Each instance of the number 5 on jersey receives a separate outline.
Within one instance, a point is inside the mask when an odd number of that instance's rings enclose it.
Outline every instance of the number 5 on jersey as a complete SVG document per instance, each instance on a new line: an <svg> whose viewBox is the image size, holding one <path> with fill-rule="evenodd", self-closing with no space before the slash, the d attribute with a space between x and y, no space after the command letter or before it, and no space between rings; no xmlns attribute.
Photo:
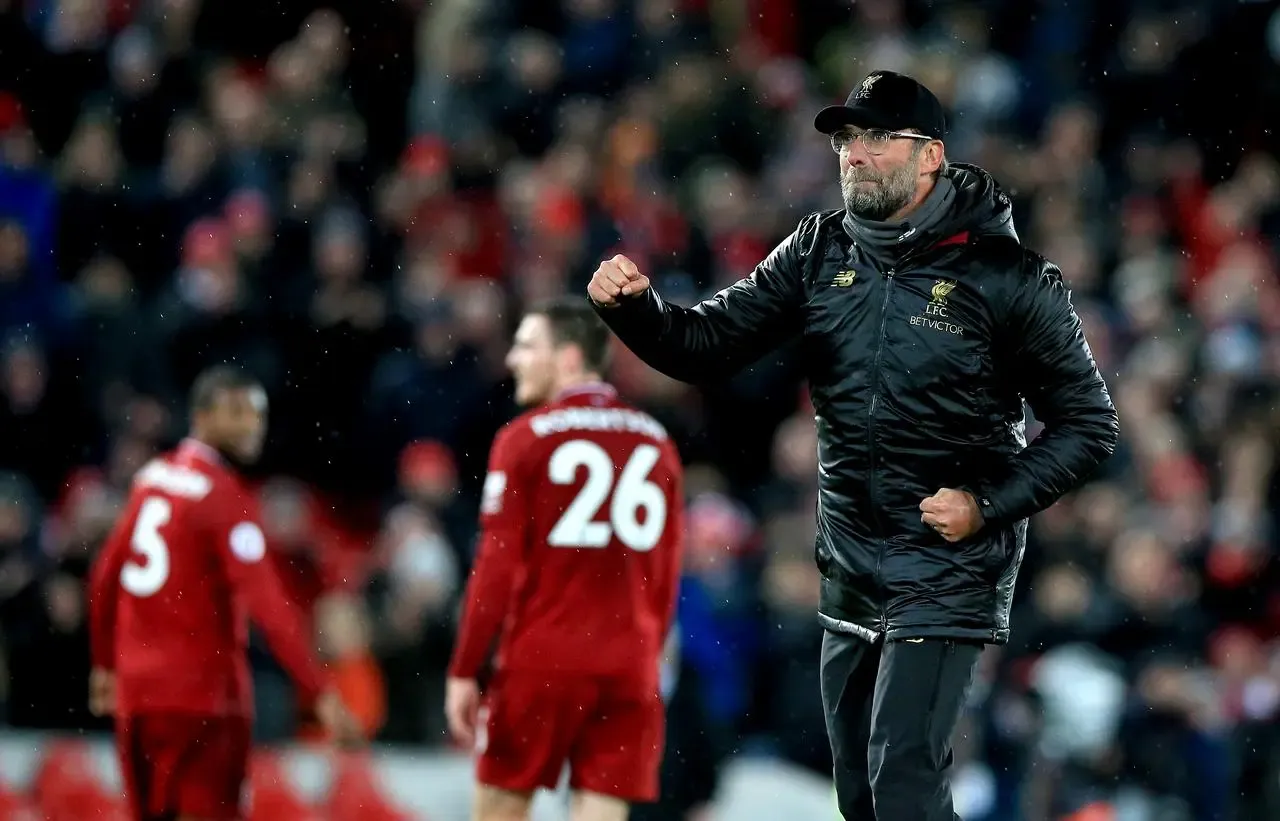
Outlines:
<svg viewBox="0 0 1280 821"><path fill-rule="evenodd" d="M613 460L603 447L589 440L569 440L555 449L548 463L549 478L554 484L569 485L577 480L579 467L586 467L586 480L579 492L548 535L548 546L562 548L605 548L614 536L626 547L641 552L652 550L661 538L667 522L667 502L662 489L647 478L662 454L656 446L645 444L636 446L614 483L615 468ZM609 504L608 521L595 521L596 515L607 500Z"/></svg>
<svg viewBox="0 0 1280 821"><path fill-rule="evenodd" d="M144 560L141 564L133 556L123 564L120 575L120 583L127 592L139 598L150 597L159 591L168 579L170 571L170 554L168 546L159 531L169 522L172 514L172 504L165 498L153 496L145 499L140 506L136 517L130 545L135 555Z"/></svg>
<svg viewBox="0 0 1280 821"><path fill-rule="evenodd" d="M127 592L139 598L146 598L154 595L162 589L171 575L171 549L160 531L172 520L173 504L165 497L151 496L142 501L136 516L130 544L133 554L121 567L120 584ZM266 549L265 536L254 522L242 521L230 530L228 541L231 553L242 562L249 564L259 561L264 557Z"/></svg>

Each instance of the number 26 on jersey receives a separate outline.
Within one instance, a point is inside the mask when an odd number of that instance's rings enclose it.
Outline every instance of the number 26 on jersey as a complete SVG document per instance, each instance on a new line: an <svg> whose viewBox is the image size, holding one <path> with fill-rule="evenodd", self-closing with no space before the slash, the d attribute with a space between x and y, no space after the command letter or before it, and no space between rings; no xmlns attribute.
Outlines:
<svg viewBox="0 0 1280 821"><path fill-rule="evenodd" d="M580 469L585 468L585 482L548 534L547 545L557 548L606 548L614 537L629 549L641 552L651 551L660 541L667 523L667 501L662 489L649 478L662 453L656 446L645 444L639 445L629 454L619 474L616 470L613 459L605 449L593 441L577 439L562 443L554 450L548 462L548 479L555 485L573 485L579 480ZM495 513L505 488L506 476L496 471L487 477L485 490L486 508ZM607 504L607 520L597 521L597 517Z"/></svg>

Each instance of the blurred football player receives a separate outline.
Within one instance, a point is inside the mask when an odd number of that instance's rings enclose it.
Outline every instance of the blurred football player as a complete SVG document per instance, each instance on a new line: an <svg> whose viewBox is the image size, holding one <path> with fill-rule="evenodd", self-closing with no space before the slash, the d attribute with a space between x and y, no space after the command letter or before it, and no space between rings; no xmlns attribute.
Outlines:
<svg viewBox="0 0 1280 821"><path fill-rule="evenodd" d="M659 680L660 659L674 613L682 548L683 482L680 454L662 426L650 416L625 404L602 378L607 366L611 335L584 300L560 300L530 311L521 322L506 362L515 377L517 402L531 409L504 427L494 441L483 493L480 542L447 684L446 712L454 737L477 750L479 788L473 817L479 821L523 821L537 788L554 788L569 765L573 821L624 821L631 803L656 799L665 727ZM477 678L496 639L498 644L494 675L482 697Z"/></svg>
<svg viewBox="0 0 1280 821"><path fill-rule="evenodd" d="M253 699L247 652L249 617L262 629L274 654L294 679L301 704L313 707L320 721L340 742L354 741L359 729L336 695L326 687L302 621L285 596L268 561L256 496L241 477L241 468L257 459L265 436L267 406L265 391L255 380L232 368L219 366L200 375L191 392L191 432L175 450L146 464L134 478L128 503L95 563L90 587L90 625L92 644L91 708L99 715L115 713L119 760L134 817L140 821L228 821L241 818L241 797L249 758Z"/></svg>

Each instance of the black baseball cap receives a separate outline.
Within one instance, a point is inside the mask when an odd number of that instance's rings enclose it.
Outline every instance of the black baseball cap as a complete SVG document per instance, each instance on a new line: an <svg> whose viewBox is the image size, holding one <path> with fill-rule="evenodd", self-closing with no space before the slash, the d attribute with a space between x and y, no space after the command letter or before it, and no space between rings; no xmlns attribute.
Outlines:
<svg viewBox="0 0 1280 821"><path fill-rule="evenodd" d="M815 116L814 127L822 133L831 134L847 126L884 129L892 131L914 129L931 138L942 140L946 138L947 128L943 107L935 95L926 87L911 77L891 71L873 71L849 95L845 104L824 108Z"/></svg>

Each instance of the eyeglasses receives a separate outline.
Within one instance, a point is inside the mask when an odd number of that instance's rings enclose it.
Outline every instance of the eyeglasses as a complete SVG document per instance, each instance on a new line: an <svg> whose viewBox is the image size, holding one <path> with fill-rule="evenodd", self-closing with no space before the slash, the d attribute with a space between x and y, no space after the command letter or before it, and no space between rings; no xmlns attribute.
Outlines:
<svg viewBox="0 0 1280 821"><path fill-rule="evenodd" d="M892 131L881 129L869 129L858 132L846 129L832 133L830 137L832 148L838 155L849 149L856 141L861 140L863 148L869 155L878 156L884 153L893 139L901 139L932 140L930 136L908 132Z"/></svg>

